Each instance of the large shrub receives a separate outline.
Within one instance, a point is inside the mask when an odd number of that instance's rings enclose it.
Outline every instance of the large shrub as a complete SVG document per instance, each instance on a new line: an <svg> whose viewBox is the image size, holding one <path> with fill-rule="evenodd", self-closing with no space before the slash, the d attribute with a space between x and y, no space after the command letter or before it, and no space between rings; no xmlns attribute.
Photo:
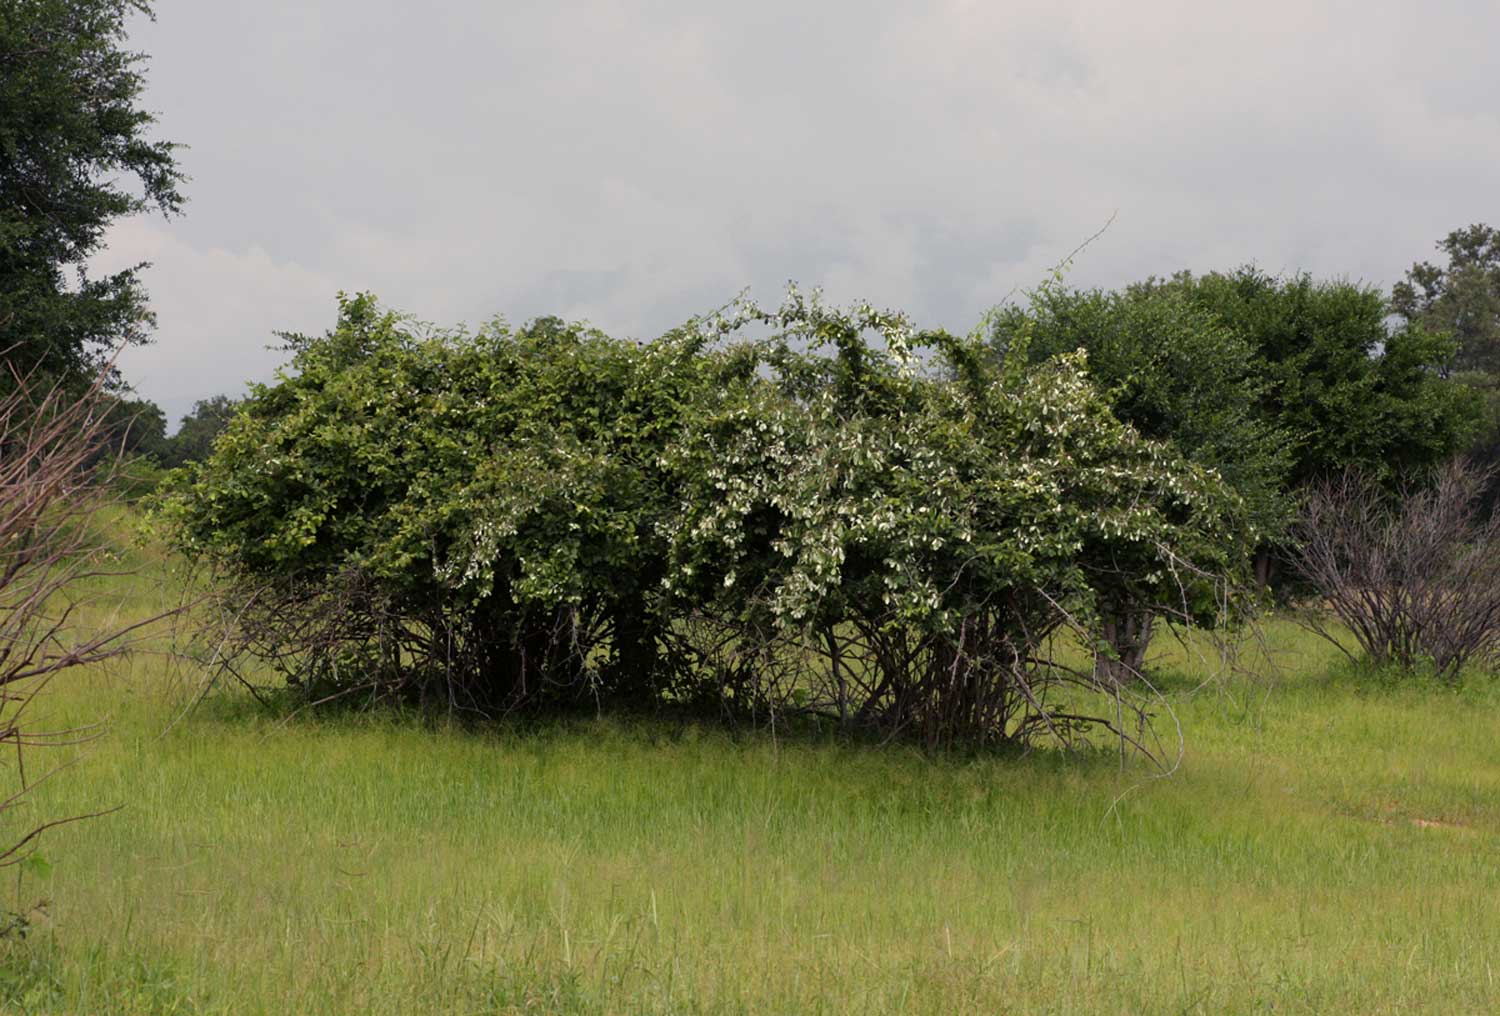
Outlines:
<svg viewBox="0 0 1500 1016"><path fill-rule="evenodd" d="M1267 383L1252 344L1184 295L1179 287L1145 284L1120 291L1080 290L1044 285L1026 305L1000 308L991 314L985 331L996 356L1024 356L1037 365L1079 349L1087 353L1086 370L1115 415L1149 439L1165 443L1201 468L1211 469L1232 487L1244 503L1243 525L1223 534L1219 560L1231 570L1247 572L1256 543L1275 539L1285 528L1291 507L1285 484L1290 464L1288 435L1260 410ZM1123 568L1098 576L1096 588L1104 600L1103 634L1108 647L1096 659L1098 670L1123 677L1140 671L1157 621L1194 620L1192 608L1185 611L1175 574L1149 569Z"/></svg>
<svg viewBox="0 0 1500 1016"><path fill-rule="evenodd" d="M748 307L728 328L754 323L772 333L755 348L762 370L748 373L711 411L695 417L673 463L684 479L683 511L675 518L673 583L683 614L703 619L700 655L719 667L726 694L779 695L841 721L928 740L1030 740L1042 733L1063 740L1104 718L1075 712L1056 696L1063 685L1109 696L1122 694L1114 673L1073 672L1047 656L1049 640L1063 628L1092 641L1101 633L1101 592L1134 582L1141 591L1173 588L1176 601L1198 620L1213 616L1231 548L1245 526L1243 503L1218 477L1121 423L1087 375L1082 354L1028 365L1024 348L998 363L979 340L915 331L902 316L865 307L842 313L794 293L774 313ZM784 682L746 681L745 654L778 644L799 666L771 671Z"/></svg>
<svg viewBox="0 0 1500 1016"><path fill-rule="evenodd" d="M1173 593L1191 616L1213 617L1231 547L1246 525L1242 500L1215 475L1119 422L1076 358L998 363L978 341L915 331L899 313L834 309L794 292L774 311L745 303L641 345L547 318L514 332L498 322L475 333L423 330L361 297L343 302L338 326L324 338L294 340L295 358L277 383L256 389L206 460L177 475L161 505L175 542L225 576L239 645L278 662L292 680L321 689L413 692L488 710L580 700L638 705L699 700L740 716L761 712L826 714L849 726L932 741L1070 739L1093 721L1052 694L1063 681L1115 696L1116 683L1045 660L1048 639L1064 627L1094 639L1102 589L1128 580Z"/></svg>
<svg viewBox="0 0 1500 1016"><path fill-rule="evenodd" d="M654 648L662 621L655 606L667 554L658 526L669 502L658 459L684 413L699 403L706 360L672 339L642 347L548 318L515 332L499 321L472 334L420 328L362 296L342 301L337 327L321 339L294 338L292 364L275 384L257 387L205 460L179 473L161 507L179 546L214 565L239 605L236 634L245 646L277 662L292 681L334 691L357 687L439 694L454 704L489 709L560 697L650 696L660 658Z"/></svg>

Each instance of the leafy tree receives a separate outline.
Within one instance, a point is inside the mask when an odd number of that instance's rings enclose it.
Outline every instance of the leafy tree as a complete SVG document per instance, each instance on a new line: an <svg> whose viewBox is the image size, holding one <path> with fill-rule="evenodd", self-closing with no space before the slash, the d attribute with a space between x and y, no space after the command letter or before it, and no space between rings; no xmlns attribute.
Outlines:
<svg viewBox="0 0 1500 1016"><path fill-rule="evenodd" d="M127 457L146 456L159 463L163 460L168 441L165 435L166 419L160 407L150 400L121 395L104 395L99 396L104 414L101 434L104 453Z"/></svg>
<svg viewBox="0 0 1500 1016"><path fill-rule="evenodd" d="M1477 407L1471 393L1442 379L1441 368L1453 358L1454 341L1413 321L1393 330L1387 326L1391 307L1377 289L1343 281L1316 281L1307 274L1278 278L1247 266L1229 274L1181 275L1172 280L1194 303L1213 314L1254 349L1264 380L1259 407L1267 423L1286 435L1292 460L1287 482L1294 491L1353 469L1390 484L1437 465L1464 447L1475 424Z"/></svg>
<svg viewBox="0 0 1500 1016"><path fill-rule="evenodd" d="M1500 229L1478 224L1449 233L1437 246L1447 257L1447 265L1440 267L1424 261L1412 266L1405 279L1393 288L1392 308L1409 323L1452 334L1458 346L1451 365L1453 380L1471 390L1482 406L1481 421L1467 450L1470 460L1482 467L1492 468L1500 464ZM1500 500L1500 475L1492 475L1485 499L1490 506Z"/></svg>
<svg viewBox="0 0 1500 1016"><path fill-rule="evenodd" d="M203 459L210 453L215 440L226 427L240 403L226 395L216 395L195 402L190 412L182 417L177 432L165 441L160 458L162 465L172 468Z"/></svg>
<svg viewBox="0 0 1500 1016"><path fill-rule="evenodd" d="M1477 467L1492 469L1500 465L1500 373L1471 371L1456 375L1453 380L1473 392L1481 407L1479 421L1474 437L1467 450L1468 457ZM1488 485L1487 502L1493 505L1500 497L1500 475L1494 475Z"/></svg>
<svg viewBox="0 0 1500 1016"><path fill-rule="evenodd" d="M121 344L145 342L151 320L140 279L142 264L99 279L87 275L84 264L99 250L107 227L119 217L151 209L175 214L183 203L174 145L148 137L156 117L140 107L145 55L124 50L126 18L133 13L151 14L143 0L21 0L0 5L0 348L22 374L39 369L53 378L92 379L106 351Z"/></svg>
<svg viewBox="0 0 1500 1016"><path fill-rule="evenodd" d="M1266 383L1260 401L1263 418L1287 435L1292 464L1287 479L1289 492L1298 497L1352 471L1392 491L1422 481L1470 442L1481 408L1473 391L1443 378L1456 349L1452 337L1409 320L1390 328L1391 306L1377 289L1344 281L1318 281L1306 274L1276 278L1249 266L1233 272L1177 276L1171 283L1253 345ZM1269 582L1285 547L1266 546L1257 553L1257 573Z"/></svg>
<svg viewBox="0 0 1500 1016"><path fill-rule="evenodd" d="M1404 280L1393 287L1391 308L1408 322L1431 330L1451 333L1458 345L1451 365L1458 371L1500 372L1500 230L1479 223L1450 233L1436 245L1447 257L1447 265L1440 267L1428 262L1415 263Z"/></svg>

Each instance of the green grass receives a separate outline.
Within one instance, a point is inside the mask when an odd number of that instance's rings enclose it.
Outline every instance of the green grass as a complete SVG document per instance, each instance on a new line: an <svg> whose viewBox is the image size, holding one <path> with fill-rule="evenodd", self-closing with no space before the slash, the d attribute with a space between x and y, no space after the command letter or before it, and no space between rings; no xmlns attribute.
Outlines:
<svg viewBox="0 0 1500 1016"><path fill-rule="evenodd" d="M691 726L583 721L475 732L396 715L274 716L227 692L174 724L193 681L153 654L59 679L47 696L45 717L56 725L109 719L108 733L35 793L21 821L126 805L119 813L53 830L42 844L53 871L21 881L18 900L51 899L28 940L0 947L0 1006L7 1012L125 1013L700 1012L1500 1012L1500 686L1474 677L1460 689L1361 680L1327 647L1286 624L1272 625L1269 640L1281 667L1275 677L1204 683L1200 665L1173 649L1157 661L1187 744L1180 770L1165 780L1106 756L926 756L911 749L742 736ZM137 576L102 585L87 618L139 614L162 600L156 559Z"/></svg>

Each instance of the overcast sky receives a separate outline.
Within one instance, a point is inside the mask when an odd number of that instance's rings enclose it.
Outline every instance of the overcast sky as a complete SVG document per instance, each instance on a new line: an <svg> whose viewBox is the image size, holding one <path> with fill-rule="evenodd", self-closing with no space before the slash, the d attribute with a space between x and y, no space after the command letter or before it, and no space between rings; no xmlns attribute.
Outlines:
<svg viewBox="0 0 1500 1016"><path fill-rule="evenodd" d="M1500 4L1493 0L1261 0L1257 3L829 0L524 2L372 0L157 0L157 22L135 24L131 44L151 54L148 106L160 115L160 136L183 142L189 204L182 218L138 217L118 224L100 267L143 259L159 325L155 345L126 354L125 373L175 421L196 399L269 377L279 361L272 330L321 331L332 323L337 291L374 290L385 303L441 324L552 313L586 319L613 334L646 338L745 289L773 301L788 280L910 311L919 323L969 329L988 306L1037 284L1051 266L1118 212L1114 225L1077 260L1072 282L1111 286L1188 267L1200 271L1252 262L1274 272L1304 270L1387 286L1449 230L1480 220L1500 225Z"/></svg>

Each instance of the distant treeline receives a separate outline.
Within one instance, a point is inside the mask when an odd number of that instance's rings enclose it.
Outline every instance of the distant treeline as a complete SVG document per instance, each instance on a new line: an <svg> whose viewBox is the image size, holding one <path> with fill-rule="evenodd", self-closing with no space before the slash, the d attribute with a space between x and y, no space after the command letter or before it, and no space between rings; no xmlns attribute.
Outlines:
<svg viewBox="0 0 1500 1016"><path fill-rule="evenodd" d="M208 455L216 438L223 430L236 409L237 401L221 394L195 402L190 412L181 418L177 431L167 436L165 414L154 402L125 395L105 397L108 416L109 447L129 457L144 457L159 466L170 469L204 458Z"/></svg>

